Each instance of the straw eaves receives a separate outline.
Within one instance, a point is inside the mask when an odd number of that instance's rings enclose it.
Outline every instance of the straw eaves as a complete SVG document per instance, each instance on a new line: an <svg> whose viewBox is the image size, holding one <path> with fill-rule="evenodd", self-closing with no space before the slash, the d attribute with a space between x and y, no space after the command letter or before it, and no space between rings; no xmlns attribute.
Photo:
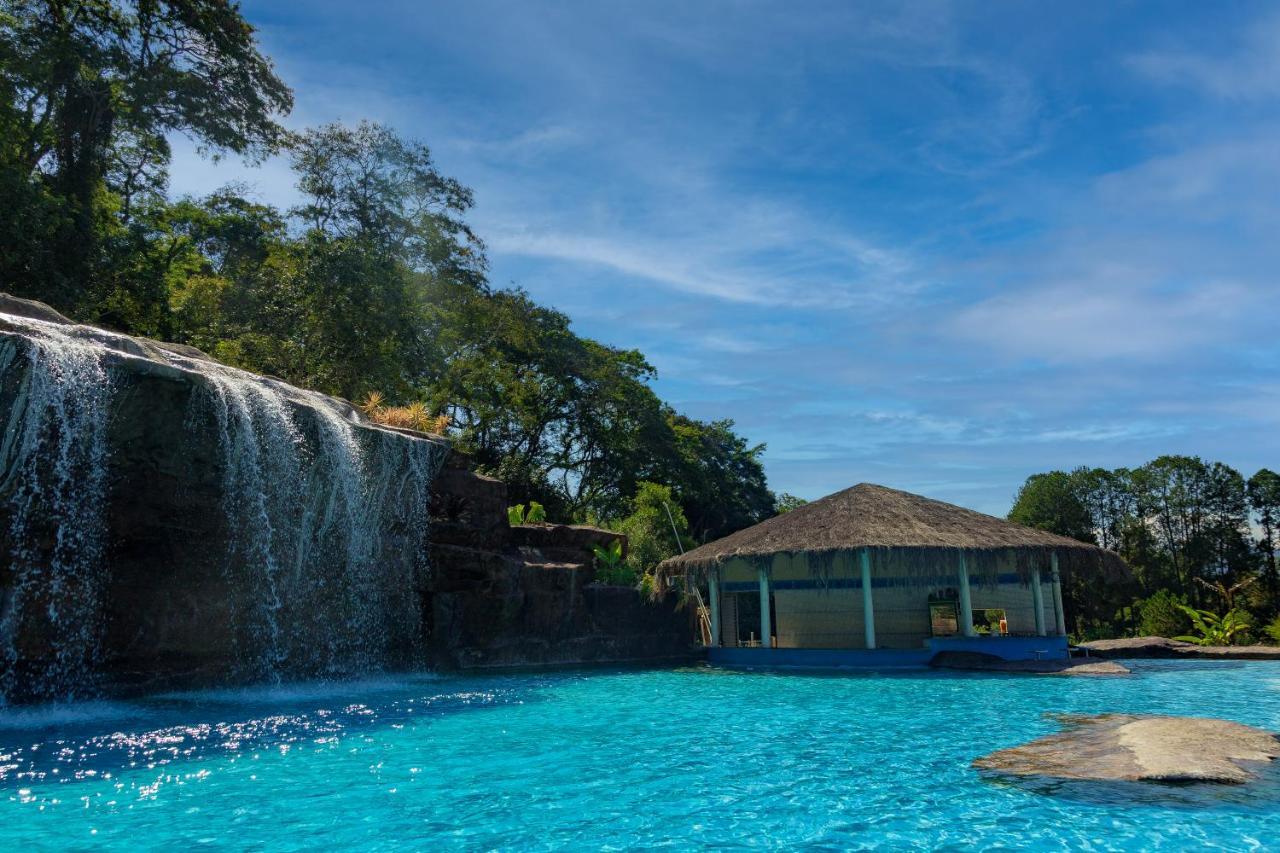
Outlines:
<svg viewBox="0 0 1280 853"><path fill-rule="evenodd" d="M964 552L982 564L1011 552L1018 566L1047 565L1049 555L1055 553L1071 567L1084 562L1095 564L1110 575L1127 578L1130 572L1119 556L1096 546L914 494L864 482L706 544L662 563L664 573L689 569L704 569L737 557L762 564L778 553L808 554L815 565L822 562L820 555L839 551L868 550L878 562L912 560L931 561L946 553Z"/></svg>

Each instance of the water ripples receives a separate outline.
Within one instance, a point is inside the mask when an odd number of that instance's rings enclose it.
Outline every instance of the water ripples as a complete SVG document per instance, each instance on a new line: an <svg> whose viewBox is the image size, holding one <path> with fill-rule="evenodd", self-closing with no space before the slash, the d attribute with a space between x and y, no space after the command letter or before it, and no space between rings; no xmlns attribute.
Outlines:
<svg viewBox="0 0 1280 853"><path fill-rule="evenodd" d="M1209 715L1280 730L1280 663L1257 663L1231 667L1142 665L1134 678L1095 680L949 674L812 676L718 673L708 670L606 672L449 678L382 678L355 685L313 683L262 689L175 694L73 714L55 708L0 723L0 849L58 846L157 847L197 843L301 850L322 843L335 851L409 847L548 849L719 846L922 849L1250 849L1280 836L1280 789L1274 771L1259 785L1240 788L1024 785L984 778L968 766L975 757L1055 730L1047 713L1115 711Z"/></svg>

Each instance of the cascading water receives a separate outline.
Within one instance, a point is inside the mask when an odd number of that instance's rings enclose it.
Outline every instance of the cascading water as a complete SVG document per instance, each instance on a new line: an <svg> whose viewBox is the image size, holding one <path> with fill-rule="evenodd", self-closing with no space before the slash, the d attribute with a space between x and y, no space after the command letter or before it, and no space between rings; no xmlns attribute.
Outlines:
<svg viewBox="0 0 1280 853"><path fill-rule="evenodd" d="M71 336L56 324L5 316L5 320L25 333L25 347L10 339L0 340L0 374L18 377L5 391L9 398L8 416L0 442L0 495L9 495L9 521L7 533L8 588L0 614L0 652L3 656L3 672L0 676L0 703L12 693L20 664L36 670L28 675L29 692L39 699L68 699L90 680L98 649L107 463L107 422L113 386L100 345ZM23 639L39 647L22 654Z"/></svg>
<svg viewBox="0 0 1280 853"><path fill-rule="evenodd" d="M113 402L134 373L115 367L129 358L184 384L188 409L183 441L194 457L216 444L213 465L223 519L215 543L230 626L234 679L248 681L366 672L404 661L403 649L421 638L420 587L425 564L429 487L448 450L443 443L367 425L348 403L219 364L191 351L81 327L0 315L0 418L8 417L0 448L0 501L6 501L8 578L0 567L2 665L1 702L21 676L25 697L59 699L91 692L102 625L102 597L112 570L103 553L108 544L110 426Z"/></svg>
<svg viewBox="0 0 1280 853"><path fill-rule="evenodd" d="M229 584L238 594L233 604L240 649L239 664L245 678L277 680L284 675L365 672L382 667L384 639L393 632L416 634L420 618L413 577L389 577L387 567L405 563L381 558L393 546L424 554L425 539L397 543L398 530L409 528L425 535L429 486L444 455L444 447L434 442L369 429L364 446L353 425L351 410L329 397L221 365L173 356L174 364L201 372L209 392L194 401L197 411L212 408L223 461L223 504L231 534L226 559Z"/></svg>

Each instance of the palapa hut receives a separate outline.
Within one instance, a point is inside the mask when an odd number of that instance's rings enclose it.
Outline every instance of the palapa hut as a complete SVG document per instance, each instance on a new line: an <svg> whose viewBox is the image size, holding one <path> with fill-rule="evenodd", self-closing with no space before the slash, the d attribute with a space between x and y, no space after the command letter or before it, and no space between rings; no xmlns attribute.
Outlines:
<svg viewBox="0 0 1280 853"><path fill-rule="evenodd" d="M708 591L711 661L732 665L799 666L923 666L939 651L974 651L1010 660L1063 658L1068 655L1059 572L1096 568L1126 578L1129 570L1117 555L1091 545L906 492L864 482L663 562L659 571L667 577L682 575Z"/></svg>

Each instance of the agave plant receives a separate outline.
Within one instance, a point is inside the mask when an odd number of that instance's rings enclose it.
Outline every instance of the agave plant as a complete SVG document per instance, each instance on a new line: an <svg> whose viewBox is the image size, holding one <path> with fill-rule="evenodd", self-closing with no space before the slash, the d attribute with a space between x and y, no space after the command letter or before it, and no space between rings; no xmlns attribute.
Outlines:
<svg viewBox="0 0 1280 853"><path fill-rule="evenodd" d="M433 415L423 402L414 402L404 406L387 406L384 397L380 392L374 391L369 393L359 407L366 417L375 423L395 427L439 434L444 434L450 424L450 417L444 414Z"/></svg>
<svg viewBox="0 0 1280 853"><path fill-rule="evenodd" d="M1220 646L1233 644L1237 636L1250 627L1248 613L1235 608L1220 616L1208 610L1198 610L1185 605L1177 605L1189 617L1198 635L1184 635L1173 639L1205 646Z"/></svg>

